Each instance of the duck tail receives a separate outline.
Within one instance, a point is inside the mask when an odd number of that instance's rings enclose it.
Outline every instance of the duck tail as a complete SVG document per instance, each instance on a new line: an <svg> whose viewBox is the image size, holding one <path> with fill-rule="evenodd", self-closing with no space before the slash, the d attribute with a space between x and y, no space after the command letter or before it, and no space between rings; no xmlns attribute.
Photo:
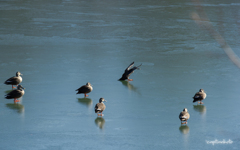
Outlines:
<svg viewBox="0 0 240 150"><path fill-rule="evenodd" d="M193 102L193 103L197 101L198 101L198 99L194 99Z"/></svg>
<svg viewBox="0 0 240 150"><path fill-rule="evenodd" d="M11 81L8 81L8 80L3 83L7 85L11 84Z"/></svg>
<svg viewBox="0 0 240 150"><path fill-rule="evenodd" d="M5 95L6 100L7 99L9 99L14 98L8 95Z"/></svg>

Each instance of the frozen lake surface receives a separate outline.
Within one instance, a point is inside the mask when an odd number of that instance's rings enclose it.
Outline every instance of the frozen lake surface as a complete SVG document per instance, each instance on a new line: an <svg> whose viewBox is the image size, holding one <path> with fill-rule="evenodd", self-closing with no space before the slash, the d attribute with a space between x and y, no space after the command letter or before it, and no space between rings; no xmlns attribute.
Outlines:
<svg viewBox="0 0 240 150"><path fill-rule="evenodd" d="M133 150L178 149L216 149L220 150L240 148L240 125L239 116L240 96L239 92L240 86L240 70L231 62L217 42L191 19L191 13L197 10L196 4L186 0L144 1L121 1L95 0L85 1L67 0L50 2L46 1L19 1L14 0L0 2L0 82L0 91L2 95L0 101L0 149L23 150L43 150L47 149L56 150L95 149L100 147L105 150L128 149ZM240 44L239 25L240 3L231 3L227 0L215 1L204 0L201 4L216 30L222 35L236 54L240 56L239 48ZM6 79L15 75L18 70L22 73L23 80L21 84L25 89L25 95L21 98L21 102L14 104L13 100L4 99L4 95L10 91L12 87L3 84ZM141 70L136 70L131 76L132 82L117 81L129 64L134 61L136 66L142 64ZM201 87L208 93L203 105L192 104L192 97ZM106 99L106 109L102 118L97 116L94 112L94 107L101 96ZM93 86L93 90L86 99L83 94L77 96L75 90L89 81ZM187 126L181 126L178 114L186 107L191 115ZM212 145L207 142L216 140L221 141L231 140L232 144L218 144Z"/></svg>

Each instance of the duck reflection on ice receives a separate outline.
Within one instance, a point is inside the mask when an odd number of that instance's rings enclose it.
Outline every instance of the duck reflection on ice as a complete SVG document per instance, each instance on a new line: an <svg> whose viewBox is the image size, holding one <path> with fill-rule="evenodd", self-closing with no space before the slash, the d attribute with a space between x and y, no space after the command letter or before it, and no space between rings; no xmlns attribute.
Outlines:
<svg viewBox="0 0 240 150"><path fill-rule="evenodd" d="M127 81L121 81L121 80L119 81L123 83L122 84L128 88L128 89L136 92L140 94L141 93L137 92L137 88L132 85L132 84Z"/></svg>
<svg viewBox="0 0 240 150"><path fill-rule="evenodd" d="M206 106L202 105L193 105L193 107L196 112L200 112L200 114L205 114L206 112Z"/></svg>
<svg viewBox="0 0 240 150"><path fill-rule="evenodd" d="M101 129L105 128L104 127L105 121L105 119L101 117L97 117L95 120L95 124Z"/></svg>
<svg viewBox="0 0 240 150"><path fill-rule="evenodd" d="M190 128L186 125L181 125L179 128L179 129L181 133L185 134L189 133Z"/></svg>
<svg viewBox="0 0 240 150"><path fill-rule="evenodd" d="M24 111L24 106L22 104L16 103L9 103L5 105L7 106L7 107L14 110L17 110L18 113L23 113Z"/></svg>
<svg viewBox="0 0 240 150"><path fill-rule="evenodd" d="M89 98L78 98L78 102L88 107L90 107L92 104L92 100Z"/></svg>
<svg viewBox="0 0 240 150"><path fill-rule="evenodd" d="M13 90L6 90L5 93L7 94Z"/></svg>

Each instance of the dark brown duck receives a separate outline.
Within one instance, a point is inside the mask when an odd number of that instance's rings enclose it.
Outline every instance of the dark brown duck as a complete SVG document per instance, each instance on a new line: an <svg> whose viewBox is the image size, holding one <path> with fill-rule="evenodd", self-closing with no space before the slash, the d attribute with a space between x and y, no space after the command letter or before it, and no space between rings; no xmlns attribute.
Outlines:
<svg viewBox="0 0 240 150"><path fill-rule="evenodd" d="M85 97L89 96L86 94L89 93L93 90L92 85L88 82L87 81L86 85L84 85L77 89L76 91L79 91L75 94L82 94L83 93Z"/></svg>
<svg viewBox="0 0 240 150"><path fill-rule="evenodd" d="M193 98L193 102L199 101L198 102L198 103L203 104L202 99L203 101L206 97L207 96L203 89L200 89L199 92L196 93Z"/></svg>
<svg viewBox="0 0 240 150"><path fill-rule="evenodd" d="M8 99L14 99L14 102L18 102L21 100L16 100L21 97L25 94L25 93L23 89L25 89L20 85L18 85L16 90L14 90L5 95L5 98Z"/></svg>

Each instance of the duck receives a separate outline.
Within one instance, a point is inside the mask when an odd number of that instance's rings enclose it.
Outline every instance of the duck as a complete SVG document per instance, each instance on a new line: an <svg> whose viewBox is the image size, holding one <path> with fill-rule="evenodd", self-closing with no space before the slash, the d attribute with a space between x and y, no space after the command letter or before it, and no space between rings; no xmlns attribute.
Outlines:
<svg viewBox="0 0 240 150"><path fill-rule="evenodd" d="M207 96L204 90L202 89L200 89L199 92L196 93L193 98L193 103L197 101L198 101L198 103L203 104L202 99L203 101L206 97ZM199 101L200 101L201 102L199 102Z"/></svg>
<svg viewBox="0 0 240 150"><path fill-rule="evenodd" d="M181 122L181 124L187 124L187 120L190 118L190 114L188 112L187 108L184 108L182 112L179 114L179 118ZM184 121L184 122L183 123L183 121Z"/></svg>
<svg viewBox="0 0 240 150"><path fill-rule="evenodd" d="M87 81L86 85L84 85L77 89L76 91L79 91L75 94L79 94L84 93L84 96L87 97L88 97L87 93L90 93L93 89L92 85L88 82Z"/></svg>
<svg viewBox="0 0 240 150"><path fill-rule="evenodd" d="M107 102L104 98L100 98L99 101L100 102L95 105L95 113L98 113L98 116L103 116L102 112L104 111L106 107L104 103L103 104L104 101ZM100 113L102 114L99 114Z"/></svg>
<svg viewBox="0 0 240 150"><path fill-rule="evenodd" d="M20 100L16 100L21 97L26 93L24 92L26 91L22 90L26 88L22 87L22 85L18 85L16 90L13 90L7 94L5 96L6 99L14 99L14 102L20 102Z"/></svg>
<svg viewBox="0 0 240 150"><path fill-rule="evenodd" d="M139 68L142 64L138 66L134 66L133 68L134 62L132 62L125 70L125 71L122 75L122 77L118 80L121 81L125 80L132 81L133 81L133 79L129 79L130 75L135 71L133 70L139 69L137 70L141 69Z"/></svg>
<svg viewBox="0 0 240 150"><path fill-rule="evenodd" d="M22 81L22 77L21 76L22 74L18 71L17 73L16 71L16 76L14 77L12 77L8 79L3 83L7 85L12 85L12 89L15 88L13 85L17 85L18 87L18 83L19 85Z"/></svg>

